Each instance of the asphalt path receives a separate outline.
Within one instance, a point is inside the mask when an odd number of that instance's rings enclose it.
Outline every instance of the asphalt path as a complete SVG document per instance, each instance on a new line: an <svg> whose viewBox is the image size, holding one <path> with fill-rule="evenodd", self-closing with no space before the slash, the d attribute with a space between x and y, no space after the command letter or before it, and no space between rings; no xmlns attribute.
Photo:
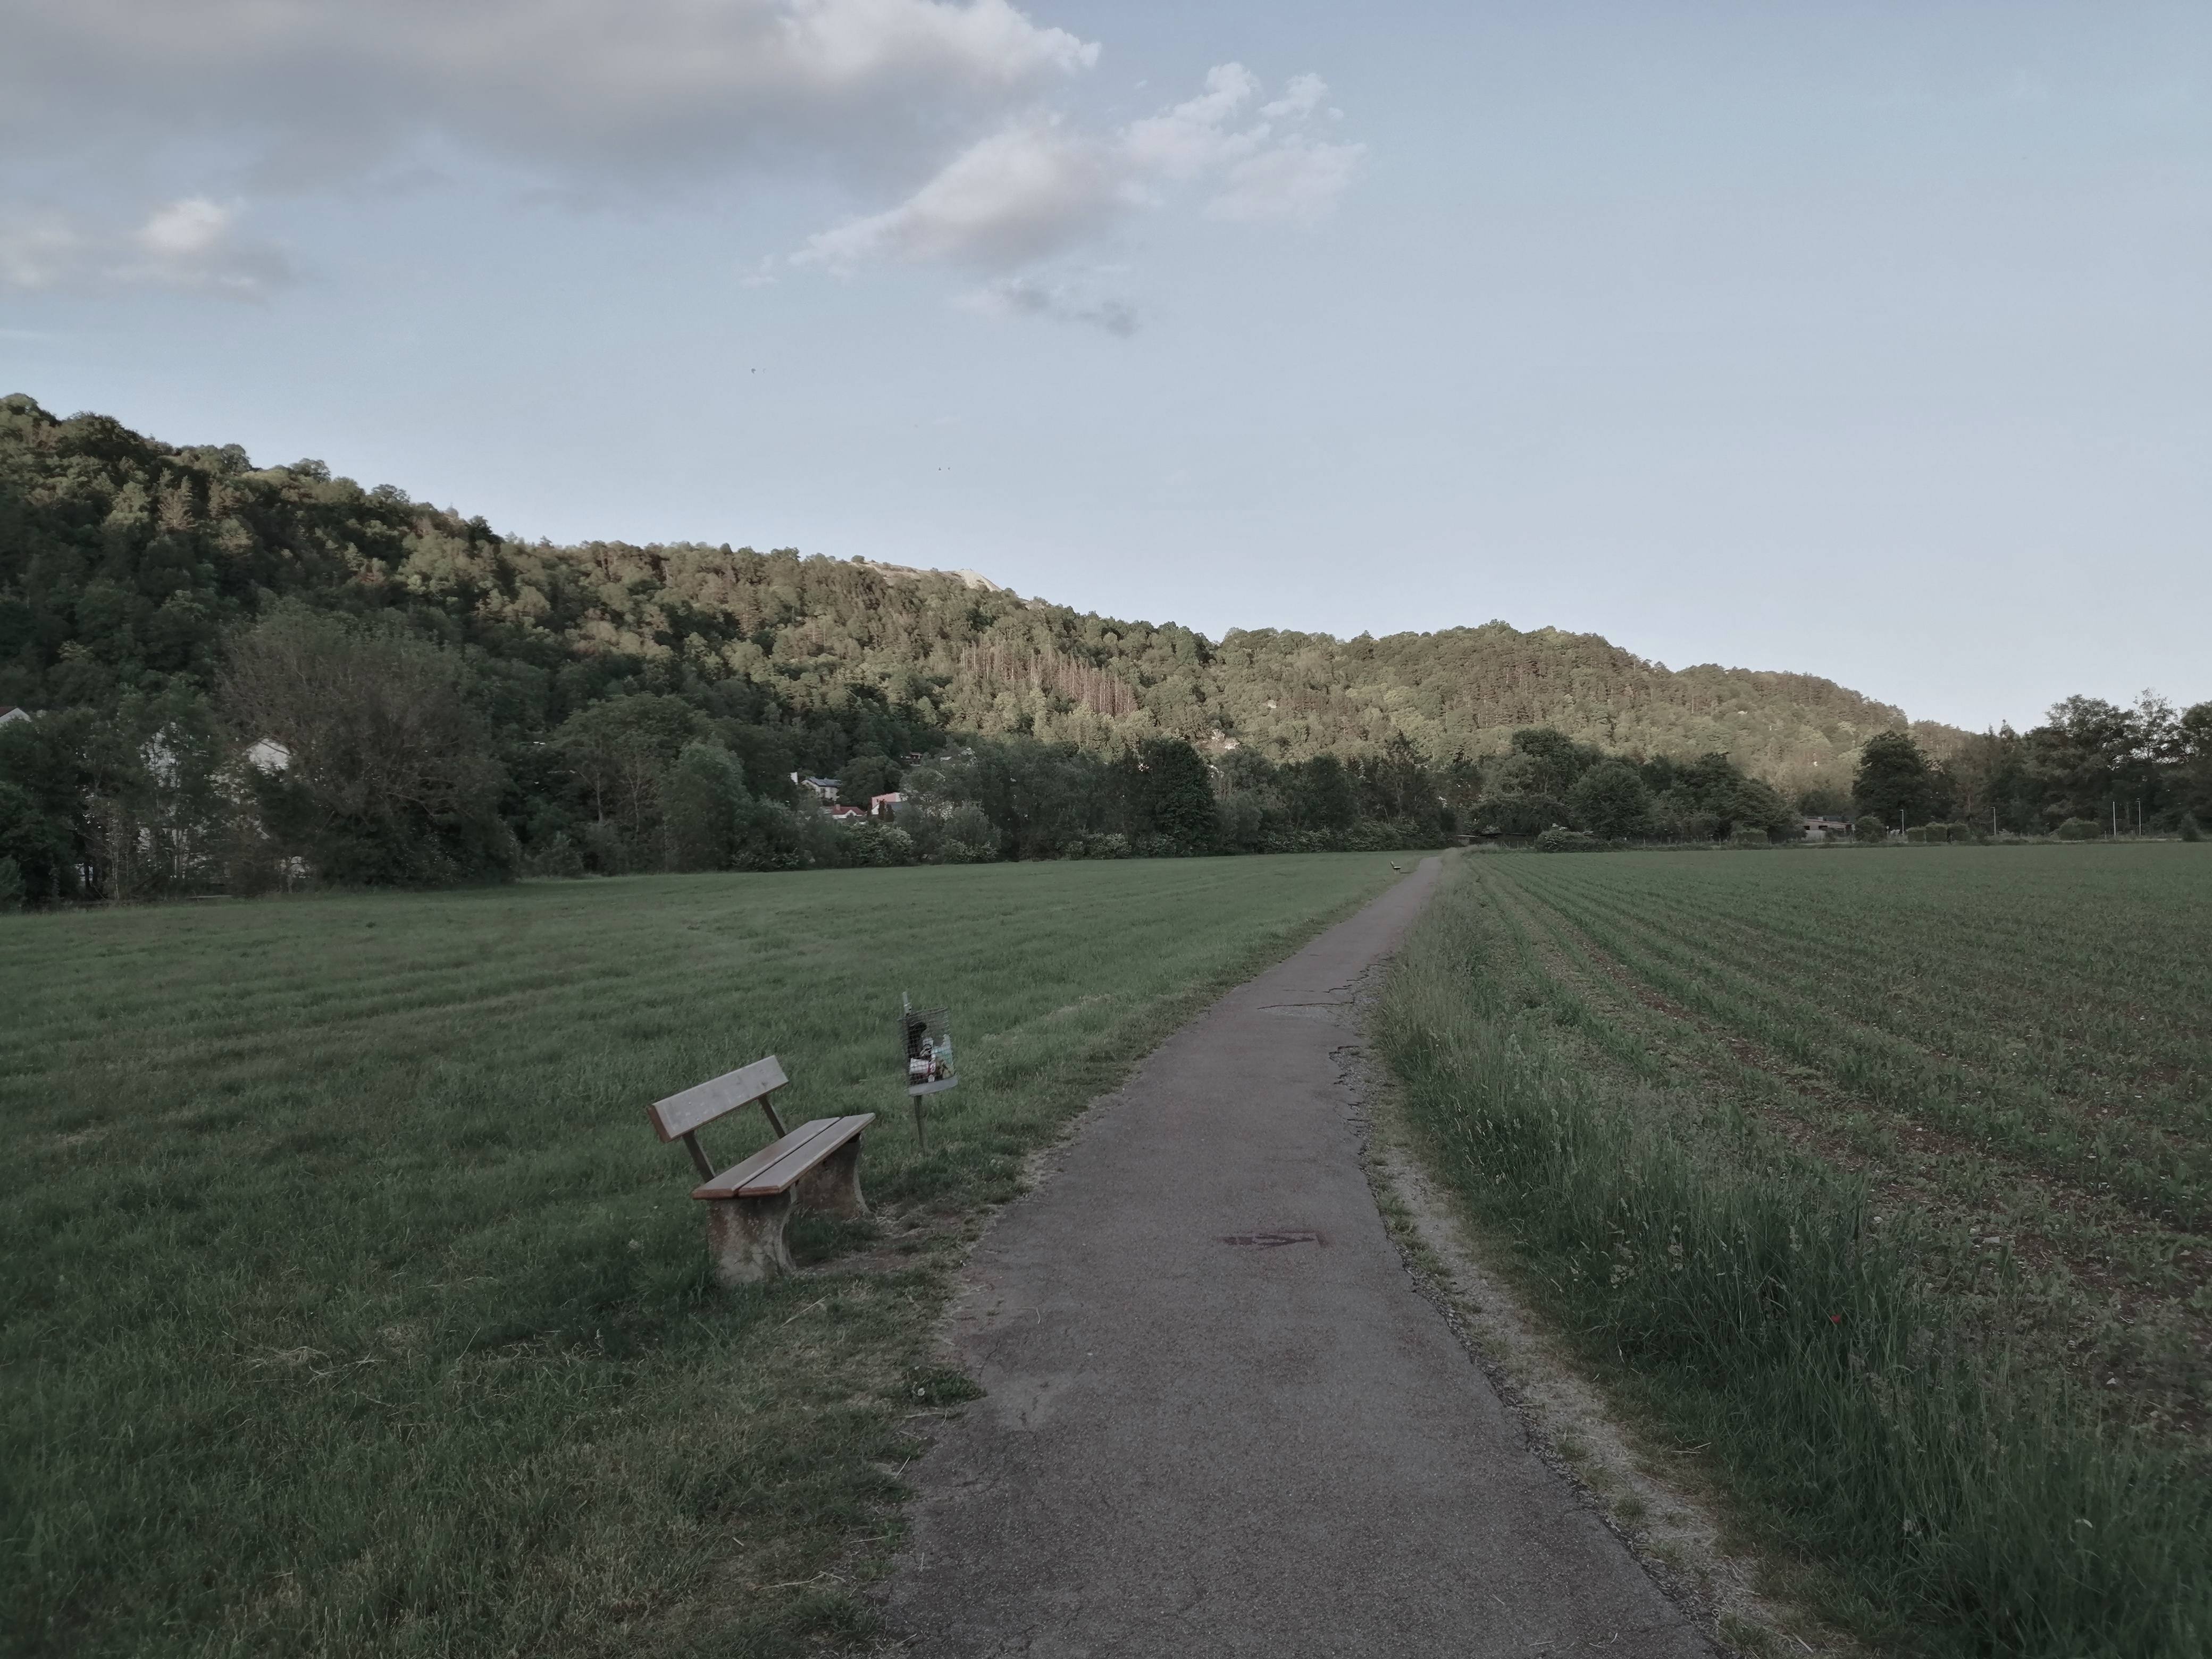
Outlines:
<svg viewBox="0 0 2212 1659"><path fill-rule="evenodd" d="M1044 1182L1001 1214L975 1250L952 1325L958 1360L985 1389L916 1466L912 1534L890 1585L890 1619L915 1656L1088 1659L1094 1656L1530 1656L1601 1651L1621 1659L1710 1656L1705 1641L1566 1484L1545 1467L1437 1310L1413 1286L1377 1212L1359 1158L1352 996L1361 975L1390 951L1438 878L1435 860L1279 966L1234 991L1156 1050L1120 1092L1094 1106Z"/></svg>

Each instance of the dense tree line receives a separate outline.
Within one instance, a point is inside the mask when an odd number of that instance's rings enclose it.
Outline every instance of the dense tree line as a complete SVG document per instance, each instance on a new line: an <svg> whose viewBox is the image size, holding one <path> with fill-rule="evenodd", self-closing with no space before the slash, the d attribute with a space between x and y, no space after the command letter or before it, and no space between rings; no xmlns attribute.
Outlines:
<svg viewBox="0 0 2212 1659"><path fill-rule="evenodd" d="M1909 732L1884 733L1866 744L1854 781L1849 806L1887 831L1954 822L1988 834L2041 835L2073 824L2115 834L2191 832L2212 816L2212 701L2177 711L2167 701L2146 693L2130 708L2080 695L2065 699L2050 709L2045 723L2021 734L2009 727L1956 739L1932 753ZM1840 810L1843 799L1818 793L1808 799L1815 807Z"/></svg>
<svg viewBox="0 0 2212 1659"><path fill-rule="evenodd" d="M58 420L20 395L0 399L0 702L35 714L0 727L0 900L255 890L303 880L425 883L549 873L1430 843L1453 831L1532 836L1558 824L1619 840L1788 834L1789 795L1836 799L1861 747L1903 717L1820 679L1703 668L1672 672L1590 637L1489 626L1379 640L1240 631L1217 643L1177 626L1121 622L1017 597L977 577L721 547L524 544L389 486L365 489L313 461L258 468L236 447L173 448L94 414ZM2154 823L2187 796L2169 777L2191 720L2075 701L2054 738L1911 728L1942 753L1906 815L1996 808L2006 822L2087 811L2099 781L2133 787ZM849 800L907 786L914 799L895 825L833 825L794 775L837 776Z"/></svg>

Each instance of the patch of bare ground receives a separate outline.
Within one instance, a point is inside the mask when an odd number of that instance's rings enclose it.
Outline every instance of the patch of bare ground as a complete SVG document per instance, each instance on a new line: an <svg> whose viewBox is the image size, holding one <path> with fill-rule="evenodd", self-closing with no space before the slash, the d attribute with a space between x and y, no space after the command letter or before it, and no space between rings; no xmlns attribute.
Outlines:
<svg viewBox="0 0 2212 1659"><path fill-rule="evenodd" d="M1395 1098L1394 1085L1355 1044L1338 1051L1361 1103L1364 1158L1380 1212L1415 1286L1439 1311L1522 1430L1534 1450L1623 1541L1656 1583L1725 1650L1747 1655L1804 1654L1831 1659L1859 1659L1868 1650L1805 1612L1782 1589L1789 1565L1764 1558L1735 1537L1722 1518L1718 1489L1701 1464L1705 1447L1656 1443L1616 1412L1553 1333L1527 1308L1493 1263L1500 1248L1481 1237L1427 1173Z"/></svg>
<svg viewBox="0 0 2212 1659"><path fill-rule="evenodd" d="M1929 1237L1965 1241L1959 1249L1926 1264L1931 1275L1986 1305L1985 1316L2048 1334L2052 1355L2081 1383L2108 1391L2141 1423L2194 1438L2212 1426L2203 1378L2212 1372L2212 1297L2206 1289L2212 1255L2191 1231L2149 1221L2133 1207L1984 1146L1853 1096L1741 1034L1697 1015L1656 988L1570 920L1547 910L1545 922L1571 942L1591 973L1531 923L1526 894L1502 899L1548 975L1605 1006L1627 998L1665 1024L1696 1035L1769 1086L1749 1095L1686 1045L1655 1034L1669 1061L1737 1101L1794 1152L1864 1176L1880 1216L1913 1216Z"/></svg>

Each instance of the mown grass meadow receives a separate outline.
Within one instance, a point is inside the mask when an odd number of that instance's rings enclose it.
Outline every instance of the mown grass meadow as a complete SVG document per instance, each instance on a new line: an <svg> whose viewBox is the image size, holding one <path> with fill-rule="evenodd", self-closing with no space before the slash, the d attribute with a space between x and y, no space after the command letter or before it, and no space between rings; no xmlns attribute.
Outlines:
<svg viewBox="0 0 2212 1659"><path fill-rule="evenodd" d="M2173 845L1472 857L1418 926L1386 989L1381 1024L1418 1138L1537 1304L1557 1321L1656 1443L1698 1459L1779 1561L1803 1564L1818 1607L1886 1650L2068 1659L2179 1659L2212 1650L2212 1296L2206 1291L2206 1167L2212 1151L2212 857Z"/></svg>
<svg viewBox="0 0 2212 1659"><path fill-rule="evenodd" d="M864 1583L891 1543L911 1415L959 1396L963 1383L927 1370L926 1333L975 1216L1018 1188L1021 1161L1185 1016L1394 879L1383 854L1001 866L543 884L433 896L337 896L0 918L0 1528L8 1541L0 1645L19 1655L770 1655L866 1633ZM712 1285L687 1158L650 1133L646 1102L773 1051L791 1072L786 1119L877 1109L864 1163L871 1222L794 1224L802 1277L735 1293ZM933 1102L927 1153L905 1119L892 1021L902 990L951 1006L963 1083ZM705 1132L726 1162L767 1139L755 1116Z"/></svg>

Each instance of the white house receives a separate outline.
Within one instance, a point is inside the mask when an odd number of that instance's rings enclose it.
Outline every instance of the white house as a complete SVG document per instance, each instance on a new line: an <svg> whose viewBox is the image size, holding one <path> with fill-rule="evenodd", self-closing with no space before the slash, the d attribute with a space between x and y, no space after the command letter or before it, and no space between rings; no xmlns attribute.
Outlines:
<svg viewBox="0 0 2212 1659"><path fill-rule="evenodd" d="M31 717L28 712L19 707L11 706L0 709L0 727L21 721L28 721Z"/></svg>

